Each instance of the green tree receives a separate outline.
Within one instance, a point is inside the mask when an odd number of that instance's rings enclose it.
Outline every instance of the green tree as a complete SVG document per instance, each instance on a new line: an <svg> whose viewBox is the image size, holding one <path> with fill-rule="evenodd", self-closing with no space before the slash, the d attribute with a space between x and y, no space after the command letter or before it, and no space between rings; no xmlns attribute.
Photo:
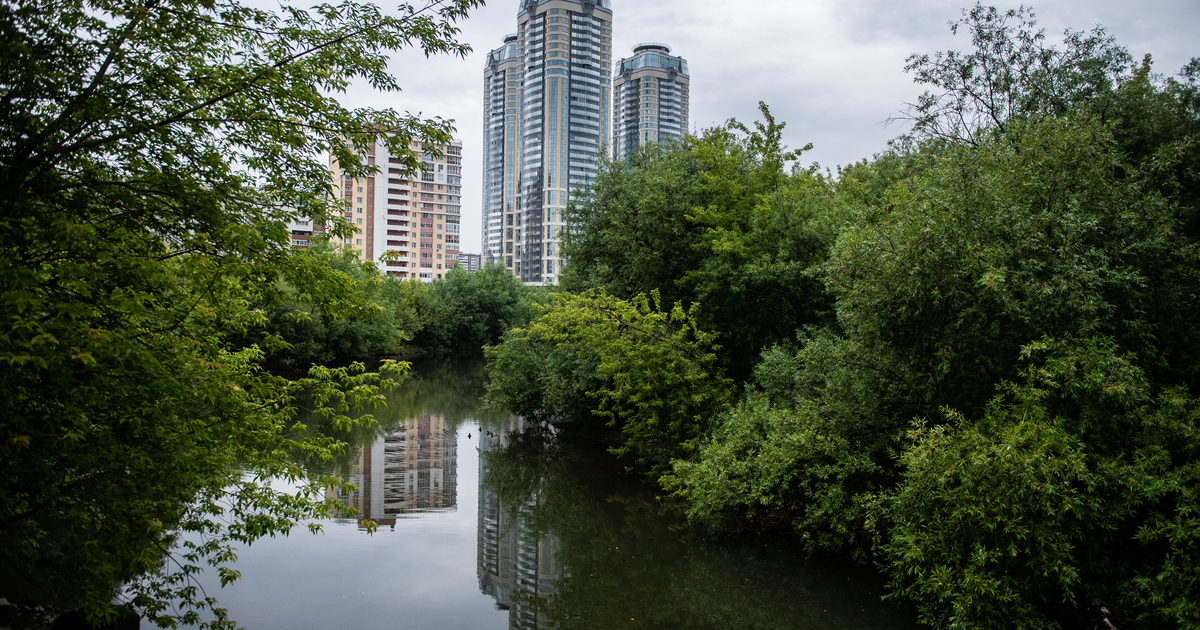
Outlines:
<svg viewBox="0 0 1200 630"><path fill-rule="evenodd" d="M591 419L596 409L596 403L588 393L599 390L600 384L596 378L597 360L590 349L577 343L558 343L536 336L526 334L525 329L517 328L506 333L499 344L485 348L489 376L488 393L489 405L493 410L509 412L524 416L550 416L585 421Z"/></svg>
<svg viewBox="0 0 1200 630"><path fill-rule="evenodd" d="M579 293L600 287L612 295L627 298L657 290L669 304L685 296L675 282L699 263L700 255L696 248L700 234L686 217L704 198L702 183L703 165L693 158L689 139L681 143L648 145L621 162L604 159L588 196L580 203L572 201L566 210L566 218L574 227L563 235L564 256L571 262L564 266L560 279L563 290Z"/></svg>
<svg viewBox="0 0 1200 630"><path fill-rule="evenodd" d="M527 323L529 318L529 307L539 289L525 286L515 276L499 265L489 264L477 272L469 273L457 266L447 272L444 279L434 281L431 287L431 298L440 304L441 316L429 319L424 334L418 341L419 345L479 351L483 346L497 343L504 332L515 326Z"/></svg>
<svg viewBox="0 0 1200 630"><path fill-rule="evenodd" d="M195 623L201 608L215 612L212 628L233 625L189 580L205 562L218 566L224 580L234 579L232 544L287 531L299 520L324 513L320 491L333 480L308 475L288 459L293 451L323 459L339 449L334 439L294 437L292 398L307 389L326 415L347 425L349 408L375 403L388 380L355 366L340 370L313 368L308 378L291 381L262 372L260 347L239 347L231 340L265 321L255 304L279 305L285 285L330 317L363 315L378 308L355 293L352 277L289 251L286 219L302 216L326 225L334 236L349 235L329 186L328 155L357 175L367 174L356 154L370 143L383 141L411 169L419 164L409 142L443 144L450 139L450 123L387 110L347 109L334 97L356 81L390 92L399 86L387 68L389 51L414 45L428 54L466 52L454 25L478 0L445 0L384 15L375 5L353 2L269 11L225 1L51 2L23 0L1 6L0 180L6 193L0 201L0 395L8 406L0 425L0 594L12 601L34 601L58 610L81 607L92 617L111 615L114 589L126 582L125 599L157 624ZM266 483L271 476L298 479L306 490L295 496L276 493Z"/></svg>
<svg viewBox="0 0 1200 630"><path fill-rule="evenodd" d="M924 93L902 119L913 122L916 134L976 144L988 130L1004 130L1008 123L1062 115L1087 102L1096 105L1099 112L1107 109L1120 82L1128 76L1132 58L1101 26L1088 33L1067 30L1062 49L1047 45L1044 29L1038 29L1033 9L1024 6L1004 11L977 2L972 8L963 10L961 18L950 23L953 34L964 28L969 33L974 50L966 53L955 51L910 55L905 68L919 84L931 85L937 90Z"/></svg>
<svg viewBox="0 0 1200 630"><path fill-rule="evenodd" d="M802 151L787 151L782 144L783 123L776 122L766 105L759 103L764 121L756 121L752 129L734 120L672 145L647 147L626 161L604 163L591 191L582 204L568 208L567 217L576 228L564 237L564 252L571 262L564 268L563 288L576 292L598 287L625 299L657 290L666 302L702 303L698 316L701 326L721 334L723 366L736 378L747 378L761 349L792 340L798 328L818 323L830 307L823 288L813 272L837 237L837 222L830 183L814 169L785 171L787 164L799 158Z"/></svg>
<svg viewBox="0 0 1200 630"><path fill-rule="evenodd" d="M274 306L255 304L265 311L266 322L262 329L255 329L233 342L248 345L263 339L278 338L281 342L268 357L269 366L293 369L305 369L314 364L347 364L353 361L370 359L397 353L412 334L411 330L420 331L422 327L414 321L412 310L402 303L402 295L395 291L385 291L385 287L400 281L385 281L373 261L360 261L354 252L347 250L339 251L327 243L318 242L310 249L294 254L298 258L316 258L313 264L327 266L331 272L341 278L348 278L355 298L373 307L351 315L332 310L328 314L322 304L303 301L302 292L288 282L281 281L281 296Z"/></svg>

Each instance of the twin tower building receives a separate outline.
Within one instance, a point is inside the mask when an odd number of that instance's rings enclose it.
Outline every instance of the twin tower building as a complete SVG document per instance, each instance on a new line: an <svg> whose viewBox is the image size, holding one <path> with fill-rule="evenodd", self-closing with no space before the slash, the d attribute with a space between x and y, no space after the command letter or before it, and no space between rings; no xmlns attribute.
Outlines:
<svg viewBox="0 0 1200 630"><path fill-rule="evenodd" d="M570 197L590 185L597 173L602 151L610 151L615 159L621 159L642 145L681 137L688 127L689 74L686 60L671 54L667 45L650 43L636 46L633 57L612 61L613 14L610 0L521 0L516 33L506 37L502 46L489 53L484 74L483 196L482 259L502 265L528 284L553 284L561 268L561 235L567 228L563 213Z"/></svg>

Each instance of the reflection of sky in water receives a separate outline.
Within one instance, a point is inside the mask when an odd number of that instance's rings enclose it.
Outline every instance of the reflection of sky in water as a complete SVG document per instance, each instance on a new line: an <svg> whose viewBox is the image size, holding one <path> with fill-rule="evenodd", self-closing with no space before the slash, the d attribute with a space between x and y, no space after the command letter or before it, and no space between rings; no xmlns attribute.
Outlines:
<svg viewBox="0 0 1200 630"><path fill-rule="evenodd" d="M234 620L249 630L269 630L287 628L314 629L342 627L432 628L508 628L508 612L495 609L495 600L480 592L477 574L477 436L467 439L468 432L478 432L475 423L467 422L458 427L458 508L454 511L422 514L420 518L397 519L394 529L383 525L375 535L367 535L353 523L325 523L325 533L313 535L300 528L287 538L261 540L241 552L234 568L242 572L242 578L223 590L212 574L201 581L211 596L215 594Z"/></svg>

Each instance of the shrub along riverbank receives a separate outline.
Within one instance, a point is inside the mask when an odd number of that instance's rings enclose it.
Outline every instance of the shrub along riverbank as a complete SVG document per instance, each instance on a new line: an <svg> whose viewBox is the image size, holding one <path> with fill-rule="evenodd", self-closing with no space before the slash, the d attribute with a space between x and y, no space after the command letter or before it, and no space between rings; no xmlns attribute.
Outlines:
<svg viewBox="0 0 1200 630"><path fill-rule="evenodd" d="M788 165L800 156L781 147L782 128L763 106L764 121L748 128L735 122L604 166L586 202L569 209L563 289L488 352L493 404L521 413L600 418L624 432L622 452L637 458L664 486L689 500L693 523L716 531L792 528L810 548L847 552L878 564L890 577L891 597L917 606L924 623L941 628L1093 628L1200 628L1200 275L1200 61L1172 80L1152 74L1149 58L1137 64L1102 31L1069 34L1060 48L1046 46L1025 11L1004 14L977 5L958 25L973 36L973 52L911 57L909 70L931 90L910 109L913 132L879 156L830 173Z"/></svg>
<svg viewBox="0 0 1200 630"><path fill-rule="evenodd" d="M329 269L347 288L375 307L349 316L339 312L331 317L324 297L287 282L280 282L280 297L271 304L257 304L263 325L250 329L239 342L248 345L256 343L269 347L268 364L286 369L308 369L310 365L342 364L362 359L408 353L455 351L479 352L483 346L496 343L504 331L529 322L532 304L550 299L548 288L527 287L500 266L489 265L474 274L455 267L447 272L445 278L426 284L417 281L382 276L373 262L359 260L352 252L340 252L321 242L312 248L296 255L314 259L311 263Z"/></svg>

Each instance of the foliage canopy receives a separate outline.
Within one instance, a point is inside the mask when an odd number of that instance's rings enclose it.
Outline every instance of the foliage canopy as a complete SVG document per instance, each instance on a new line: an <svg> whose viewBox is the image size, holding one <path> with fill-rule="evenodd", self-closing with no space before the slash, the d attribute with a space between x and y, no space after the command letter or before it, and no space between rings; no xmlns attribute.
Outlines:
<svg viewBox="0 0 1200 630"><path fill-rule="evenodd" d="M833 214L830 182L814 169L785 171L786 164L797 159L803 151L787 151L782 144L783 123L777 123L764 103L759 105L765 121L756 121L752 130L736 120L667 146L648 146L627 161L605 162L589 196L565 212L574 227L564 238L564 254L570 261L562 275L562 287L572 292L602 286L609 294L625 299L659 290L665 303L702 304L697 320L704 329L721 331L721 364L736 378L747 378L761 349L793 338L797 328L817 323L829 310L823 291L811 271L825 256L837 233L816 219Z"/></svg>

